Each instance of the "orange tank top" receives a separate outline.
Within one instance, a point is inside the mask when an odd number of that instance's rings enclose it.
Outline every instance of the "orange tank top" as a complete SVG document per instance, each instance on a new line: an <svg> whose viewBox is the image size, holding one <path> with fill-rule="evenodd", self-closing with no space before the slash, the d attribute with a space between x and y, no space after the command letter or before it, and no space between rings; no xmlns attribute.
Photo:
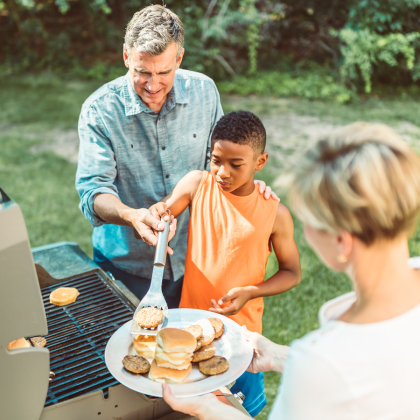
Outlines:
<svg viewBox="0 0 420 420"><path fill-rule="evenodd" d="M256 187L251 195L239 196L224 192L219 188L210 172L203 171L203 176L190 208L191 216L189 225L185 272L180 307L207 310L212 307L211 299L218 300L226 295L232 288L256 285L264 281L266 263L271 251L270 238L279 203L273 199L265 200ZM229 317L241 325L246 325L249 330L262 333L262 319L264 304L262 297L247 302L239 313Z"/></svg>

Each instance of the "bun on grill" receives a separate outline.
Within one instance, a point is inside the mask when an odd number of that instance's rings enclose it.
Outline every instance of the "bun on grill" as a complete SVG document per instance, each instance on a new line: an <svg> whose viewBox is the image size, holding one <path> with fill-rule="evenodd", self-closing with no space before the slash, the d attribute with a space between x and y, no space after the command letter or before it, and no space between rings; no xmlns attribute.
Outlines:
<svg viewBox="0 0 420 420"><path fill-rule="evenodd" d="M137 354L147 359L154 358L155 353L156 341L156 336L139 335L134 339L133 344L134 348Z"/></svg>
<svg viewBox="0 0 420 420"><path fill-rule="evenodd" d="M179 383L183 381L187 377L190 372L192 368L191 363L187 369L181 370L172 369L158 366L155 360L153 360L149 373L149 379L153 380L157 382L165 383Z"/></svg>
<svg viewBox="0 0 420 420"><path fill-rule="evenodd" d="M59 306L64 306L69 304L75 302L79 294L78 290L76 288L66 287L61 287L59 288L54 290L50 295L50 303Z"/></svg>
<svg viewBox="0 0 420 420"><path fill-rule="evenodd" d="M181 329L173 328L164 328L157 333L156 339L157 343L165 353L193 353L197 346L197 342L194 336L190 333Z"/></svg>
<svg viewBox="0 0 420 420"><path fill-rule="evenodd" d="M11 341L7 346L7 350L14 350L22 348L27 348L31 347L31 346L28 341L24 338L19 338L19 339Z"/></svg>

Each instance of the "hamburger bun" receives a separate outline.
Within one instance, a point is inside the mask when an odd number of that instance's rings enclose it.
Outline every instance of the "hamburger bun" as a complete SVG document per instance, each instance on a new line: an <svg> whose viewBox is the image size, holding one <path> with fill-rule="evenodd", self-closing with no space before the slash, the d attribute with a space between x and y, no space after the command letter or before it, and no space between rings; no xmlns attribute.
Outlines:
<svg viewBox="0 0 420 420"><path fill-rule="evenodd" d="M66 287L61 287L59 288L54 290L50 295L50 303L55 305L58 306L64 306L69 304L75 302L79 294L78 290L76 288Z"/></svg>
<svg viewBox="0 0 420 420"><path fill-rule="evenodd" d="M157 333L156 340L157 344L160 346L165 353L193 353L197 346L197 342L194 336L188 332L181 329L173 328L164 328Z"/></svg>
<svg viewBox="0 0 420 420"><path fill-rule="evenodd" d="M179 365L183 364L186 360L190 360L193 354L194 353L179 352L181 353L172 352L174 353L168 353L164 352L162 348L158 345L157 344L155 353L155 357L168 362L175 365Z"/></svg>
<svg viewBox="0 0 420 420"><path fill-rule="evenodd" d="M133 341L133 346L137 354L147 359L153 359L155 354L156 340L156 336L138 335Z"/></svg>
<svg viewBox="0 0 420 420"><path fill-rule="evenodd" d="M210 344L214 339L215 337L215 331L211 323L208 319L202 319L194 323L201 326L203 330L203 337L201 338L202 346Z"/></svg>
<svg viewBox="0 0 420 420"><path fill-rule="evenodd" d="M11 341L7 346L7 350L14 350L23 348L27 348L31 347L28 341L24 338L19 338L19 339Z"/></svg>
<svg viewBox="0 0 420 420"><path fill-rule="evenodd" d="M182 363L177 365L171 363L166 360L162 359L158 356L157 357L156 355L154 360L159 367L161 367L178 370L184 370L188 368L191 364L191 357L190 357Z"/></svg>
<svg viewBox="0 0 420 420"><path fill-rule="evenodd" d="M154 360L151 365L149 373L149 379L162 383L179 383L185 380L192 368L191 363L188 368L183 370L177 370L158 366L155 360Z"/></svg>

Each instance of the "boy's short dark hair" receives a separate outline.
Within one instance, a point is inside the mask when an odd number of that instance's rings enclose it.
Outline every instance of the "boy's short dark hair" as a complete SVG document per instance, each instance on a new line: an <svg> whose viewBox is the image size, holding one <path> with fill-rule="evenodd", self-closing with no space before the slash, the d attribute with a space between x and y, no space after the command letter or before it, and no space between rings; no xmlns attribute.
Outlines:
<svg viewBox="0 0 420 420"><path fill-rule="evenodd" d="M266 131L260 119L254 114L248 111L241 111L233 111L225 115L218 121L212 134L212 142L219 140L224 140L243 145L248 145L253 148L256 157L257 156L264 152L266 141Z"/></svg>

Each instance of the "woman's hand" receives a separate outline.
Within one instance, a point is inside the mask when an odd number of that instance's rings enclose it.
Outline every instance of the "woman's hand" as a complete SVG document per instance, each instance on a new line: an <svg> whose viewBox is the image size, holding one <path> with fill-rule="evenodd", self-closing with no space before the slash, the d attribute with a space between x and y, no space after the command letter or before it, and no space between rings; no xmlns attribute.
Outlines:
<svg viewBox="0 0 420 420"><path fill-rule="evenodd" d="M214 308L209 308L209 312L210 311L221 314L227 316L236 315L240 310L249 300L253 298L251 288L245 287L237 287L230 290L227 295L222 298L217 302L213 299L210 300ZM229 305L223 308L220 306L229 301L232 301Z"/></svg>
<svg viewBox="0 0 420 420"><path fill-rule="evenodd" d="M264 193L264 197L267 201L270 197L273 198L275 200L280 202L280 200L278 196L273 192L270 186L267 186L265 182L263 181L258 180L254 180L254 184L257 184L259 187L259 193L262 194Z"/></svg>
<svg viewBox="0 0 420 420"><path fill-rule="evenodd" d="M163 397L166 402L173 410L185 413L203 420L249 420L249 417L242 413L232 406L227 405L218 400L218 398L212 393L202 396L186 398L178 398L173 395L169 385L163 383L162 387L163 391Z"/></svg>
<svg viewBox="0 0 420 420"><path fill-rule="evenodd" d="M178 398L174 396L168 384L162 384L163 396L164 399L167 403L173 410L181 412L197 417L202 418L200 415L203 411L203 407L208 406L219 403L217 397L211 393L203 396L184 398Z"/></svg>
<svg viewBox="0 0 420 420"><path fill-rule="evenodd" d="M246 326L242 326L242 334L246 340L248 340L254 349L254 355L250 365L247 370L252 373L274 371L282 373L284 368L284 367L290 347L276 344L259 334L248 330Z"/></svg>

